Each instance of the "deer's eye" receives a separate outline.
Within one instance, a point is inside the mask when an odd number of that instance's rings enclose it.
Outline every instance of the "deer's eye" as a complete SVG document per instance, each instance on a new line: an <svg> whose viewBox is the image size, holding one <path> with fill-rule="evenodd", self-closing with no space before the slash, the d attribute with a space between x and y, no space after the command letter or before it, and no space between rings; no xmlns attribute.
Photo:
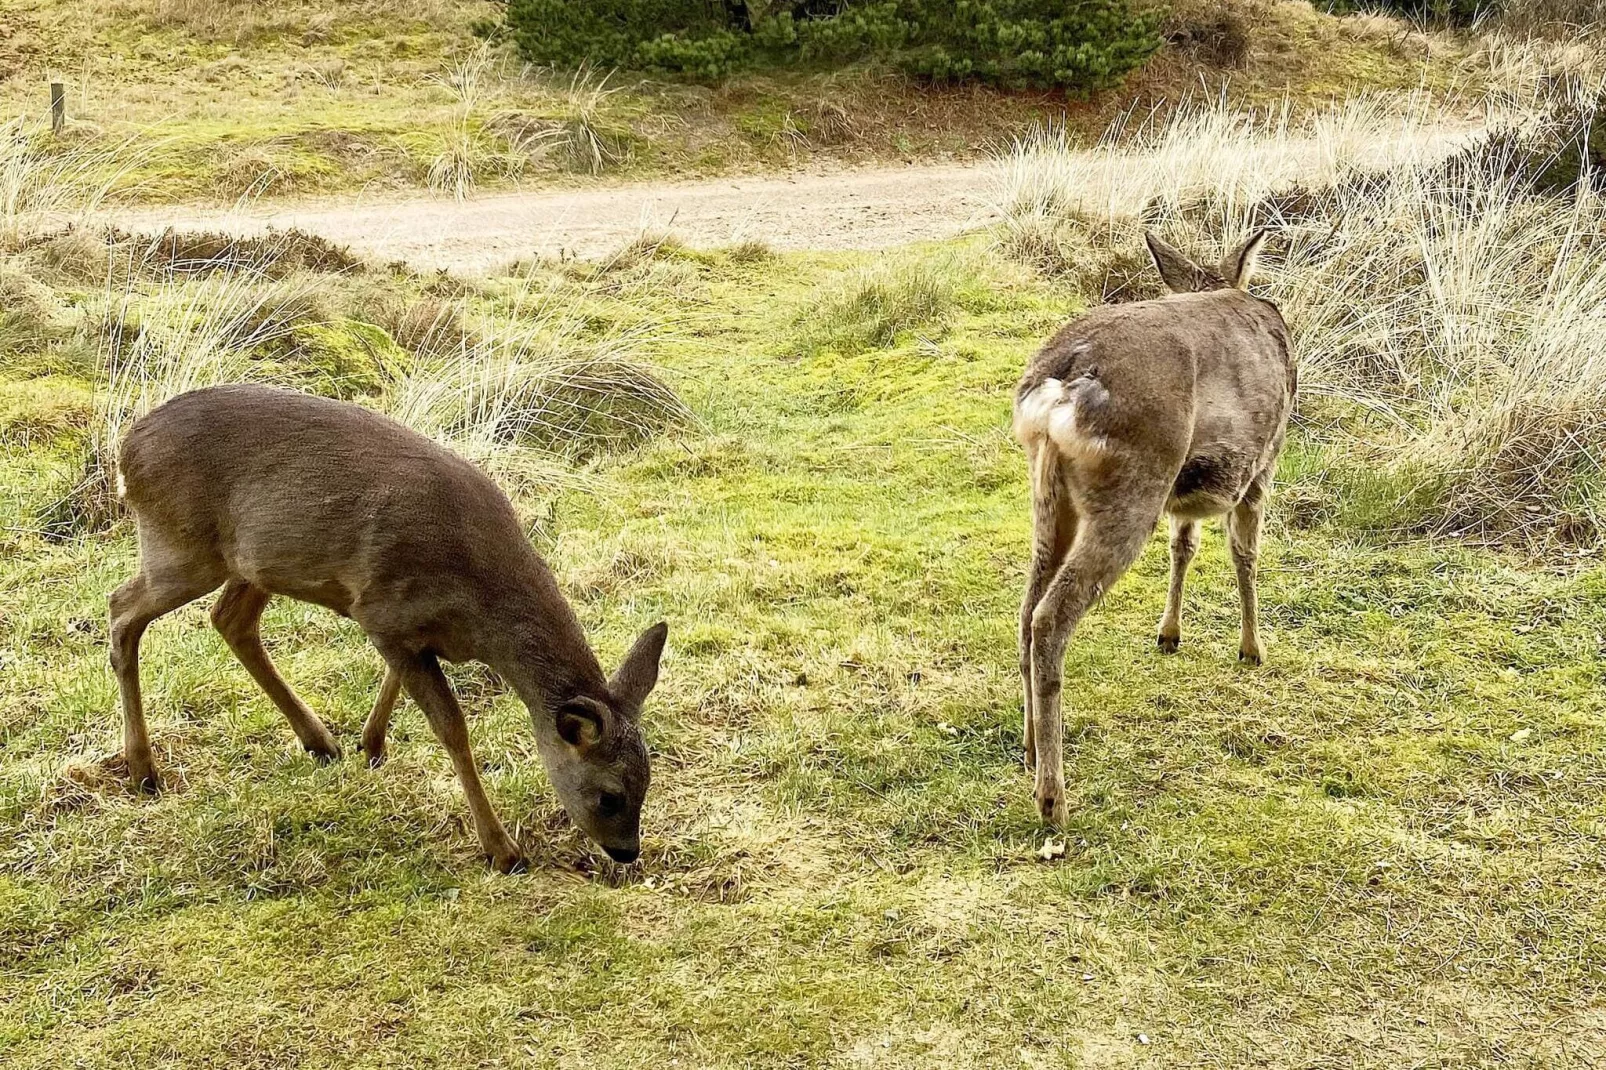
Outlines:
<svg viewBox="0 0 1606 1070"><path fill-rule="evenodd" d="M612 792L604 792L600 795L598 807L599 814L605 817L617 816L623 811L625 804L624 795Z"/></svg>

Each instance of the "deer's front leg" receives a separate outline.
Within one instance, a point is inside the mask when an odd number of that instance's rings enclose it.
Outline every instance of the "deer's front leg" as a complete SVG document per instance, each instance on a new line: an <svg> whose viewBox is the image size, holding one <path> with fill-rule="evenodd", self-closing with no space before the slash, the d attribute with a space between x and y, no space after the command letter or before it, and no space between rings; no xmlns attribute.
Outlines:
<svg viewBox="0 0 1606 1070"><path fill-rule="evenodd" d="M425 714L431 728L450 756L470 809L481 846L498 871L505 873L521 868L524 861L518 845L508 834L495 813L484 791L471 753L466 722L454 694L435 657L430 654L421 654L391 664L392 670L400 674L402 687Z"/></svg>
<svg viewBox="0 0 1606 1070"><path fill-rule="evenodd" d="M362 746L370 768L377 768L385 762L387 750L387 735L390 721L401 687L401 675L393 668L387 668L379 694L362 728Z"/></svg>

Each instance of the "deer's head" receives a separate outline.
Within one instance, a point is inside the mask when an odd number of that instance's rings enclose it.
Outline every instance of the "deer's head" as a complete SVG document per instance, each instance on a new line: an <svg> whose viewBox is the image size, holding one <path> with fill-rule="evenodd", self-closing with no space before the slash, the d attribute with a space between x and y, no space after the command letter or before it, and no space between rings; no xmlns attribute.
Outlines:
<svg viewBox="0 0 1606 1070"><path fill-rule="evenodd" d="M557 734L546 763L556 794L570 818L615 860L624 864L634 861L640 852L640 813L650 782L649 760L639 725L643 703L657 682L660 660L667 636L667 625L659 622L640 636L608 683L606 697L576 696L553 710Z"/></svg>

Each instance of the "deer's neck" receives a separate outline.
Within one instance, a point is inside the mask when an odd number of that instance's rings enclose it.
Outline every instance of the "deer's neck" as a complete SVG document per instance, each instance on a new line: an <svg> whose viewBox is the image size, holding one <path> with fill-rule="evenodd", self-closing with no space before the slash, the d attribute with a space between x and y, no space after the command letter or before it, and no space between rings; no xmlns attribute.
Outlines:
<svg viewBox="0 0 1606 1070"><path fill-rule="evenodd" d="M540 598L507 623L506 632L495 644L499 655L487 661L516 691L539 723L551 721L554 709L576 696L603 697L607 694L606 678L572 610L560 595L555 602Z"/></svg>

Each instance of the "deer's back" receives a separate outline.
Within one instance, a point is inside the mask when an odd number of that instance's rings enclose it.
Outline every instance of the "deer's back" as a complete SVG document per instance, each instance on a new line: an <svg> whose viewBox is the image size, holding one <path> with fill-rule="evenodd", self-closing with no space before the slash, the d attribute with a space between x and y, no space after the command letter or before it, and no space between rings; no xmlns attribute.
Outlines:
<svg viewBox="0 0 1606 1070"><path fill-rule="evenodd" d="M1148 468L1175 481L1173 506L1194 494L1234 500L1279 450L1295 386L1287 328L1274 305L1232 289L1170 296L1156 300L1101 307L1068 324L1049 341L1030 363L1017 391L1017 424L1039 419L1045 429L1074 427L1081 442L1094 444L1080 452L1089 471L1113 467Z"/></svg>
<svg viewBox="0 0 1606 1070"><path fill-rule="evenodd" d="M274 388L242 385L203 389L176 397L137 421L124 439L118 469L125 499L138 518L142 534L179 548L221 556L229 572L268 590L350 612L353 601L388 585L507 583L536 565L508 501L496 485L461 457L391 420L353 405Z"/></svg>

